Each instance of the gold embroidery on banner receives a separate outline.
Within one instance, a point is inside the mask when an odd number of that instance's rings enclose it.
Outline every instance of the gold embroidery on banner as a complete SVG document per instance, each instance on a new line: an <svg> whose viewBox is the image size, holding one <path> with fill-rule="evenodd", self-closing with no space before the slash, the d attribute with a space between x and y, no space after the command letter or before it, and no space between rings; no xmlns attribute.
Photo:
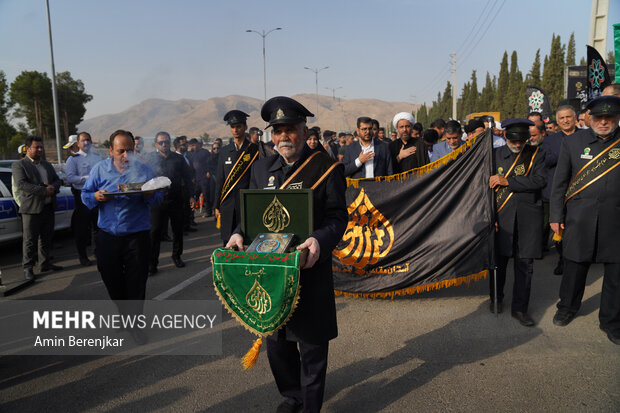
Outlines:
<svg viewBox="0 0 620 413"><path fill-rule="evenodd" d="M515 176L520 176L524 174L525 172L525 168L524 164L520 164L515 167L514 172Z"/></svg>
<svg viewBox="0 0 620 413"><path fill-rule="evenodd" d="M379 259L387 255L394 242L394 232L391 223L374 206L362 188L354 202L348 207L349 219L343 238L333 253L344 265L350 265L357 268L356 273L363 274L365 266L377 263Z"/></svg>
<svg viewBox="0 0 620 413"><path fill-rule="evenodd" d="M614 148L609 151L609 157L613 159L619 159L620 157L620 148Z"/></svg>
<svg viewBox="0 0 620 413"><path fill-rule="evenodd" d="M259 314L265 314L271 310L271 298L267 292L260 284L256 279L253 286L249 291L246 296L246 301L250 308Z"/></svg>
<svg viewBox="0 0 620 413"><path fill-rule="evenodd" d="M278 199L275 195L274 198L263 213L263 225L271 232L280 232L290 224L290 215L288 211L284 206Z"/></svg>

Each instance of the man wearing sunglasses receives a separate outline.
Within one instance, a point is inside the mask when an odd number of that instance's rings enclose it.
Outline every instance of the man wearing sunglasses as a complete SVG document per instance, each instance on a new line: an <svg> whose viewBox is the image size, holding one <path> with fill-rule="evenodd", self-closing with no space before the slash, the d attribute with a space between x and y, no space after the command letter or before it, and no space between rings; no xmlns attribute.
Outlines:
<svg viewBox="0 0 620 413"><path fill-rule="evenodd" d="M171 185L167 192L161 205L151 207L151 255L149 269L150 276L158 272L157 266L159 258L161 238L164 227L169 219L173 235L172 260L177 268L186 266L181 257L183 250L183 210L184 206L183 187L189 188L193 187L191 171L183 156L171 151L171 142L170 135L163 131L157 133L155 140L156 151L149 153L146 157L146 161L153 170L156 176L167 176L171 181ZM190 196L189 203L192 208L194 203L194 198Z"/></svg>

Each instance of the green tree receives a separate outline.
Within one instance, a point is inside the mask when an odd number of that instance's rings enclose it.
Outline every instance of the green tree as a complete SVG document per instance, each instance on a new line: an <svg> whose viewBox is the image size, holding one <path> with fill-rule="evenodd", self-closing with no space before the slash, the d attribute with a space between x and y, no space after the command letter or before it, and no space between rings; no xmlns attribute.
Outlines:
<svg viewBox="0 0 620 413"><path fill-rule="evenodd" d="M9 88L4 71L0 70L0 152L5 155L10 155L9 144L12 136L16 134L16 130L9 122L8 117L8 113L11 107L8 101L7 96Z"/></svg>
<svg viewBox="0 0 620 413"><path fill-rule="evenodd" d="M430 126L431 120L429 120L428 111L428 109L425 102L419 108L416 114L417 115L416 120L416 121L421 123L424 127L424 128L428 128Z"/></svg>
<svg viewBox="0 0 620 413"><path fill-rule="evenodd" d="M553 110L557 107L564 95L564 75L565 61L564 57L565 51L565 46L561 44L560 36L554 34L552 38L550 53L543 68L542 87L549 96Z"/></svg>
<svg viewBox="0 0 620 413"><path fill-rule="evenodd" d="M76 80L72 78L70 72L61 72L57 74L57 86L59 113L62 130L64 131L64 136L68 136L77 132L77 125L81 122L86 111L85 104L92 100L92 96L86 93L84 85L81 80Z"/></svg>
<svg viewBox="0 0 620 413"><path fill-rule="evenodd" d="M541 73L540 52L539 48L536 53L534 61L531 69L526 78L526 84L539 87L541 86Z"/></svg>
<svg viewBox="0 0 620 413"><path fill-rule="evenodd" d="M9 95L12 103L17 105L15 112L15 116L25 118L30 129L35 131L36 134L46 139L50 137L50 131L54 130L52 103L51 82L46 73L42 73L35 71L22 71L11 84Z"/></svg>
<svg viewBox="0 0 620 413"><path fill-rule="evenodd" d="M477 106L474 111L476 112L485 111L491 111L497 109L494 105L495 91L496 88L495 83L495 79L492 80L490 75L487 71L485 85L481 92L479 101Z"/></svg>
<svg viewBox="0 0 620 413"><path fill-rule="evenodd" d="M497 87L496 92L494 97L493 108L501 113L502 118L505 117L503 112L505 112L507 108L506 101L508 91L510 83L510 75L508 67L508 55L505 50L502 60L500 64L500 70L499 75L497 81Z"/></svg>
<svg viewBox="0 0 620 413"><path fill-rule="evenodd" d="M570 37L569 40L566 51L566 66L574 66L575 64L576 59L575 54L576 56L576 50L574 32L572 32Z"/></svg>
<svg viewBox="0 0 620 413"><path fill-rule="evenodd" d="M504 100L505 108L503 109L502 118L522 117L524 111L524 107L526 100L526 90L522 74L518 67L518 59L517 52L514 50L511 56L510 77L509 87L506 99Z"/></svg>

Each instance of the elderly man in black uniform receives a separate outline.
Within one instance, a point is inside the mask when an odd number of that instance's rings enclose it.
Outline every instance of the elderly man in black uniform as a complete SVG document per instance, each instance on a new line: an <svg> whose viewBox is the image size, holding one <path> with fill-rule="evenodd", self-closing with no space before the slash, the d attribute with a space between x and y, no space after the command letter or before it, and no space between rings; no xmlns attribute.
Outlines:
<svg viewBox="0 0 620 413"><path fill-rule="evenodd" d="M550 214L550 226L555 233L563 237L565 266L559 294L560 298L553 321L555 325L565 326L572 321L580 307L585 287L587 273L591 263L604 263L604 274L599 315L600 327L614 344L620 344L620 170L620 161L620 97L604 96L593 100L586 107L592 115L591 128L578 131L568 139L563 140L556 168L551 195Z"/></svg>
<svg viewBox="0 0 620 413"><path fill-rule="evenodd" d="M184 188L193 188L193 177L186 160L182 155L171 151L171 141L170 136L167 132L161 131L156 134L155 141L156 151L149 153L145 158L147 164L153 169L155 176L166 176L172 181L161 205L151 205L151 252L149 270L149 274L152 275L158 272L157 266L159 261L160 246L162 234L169 219L173 237L172 260L177 268L186 266L181 257L183 250L183 217L184 201L189 203L193 208L194 200L193 195L184 200Z"/></svg>
<svg viewBox="0 0 620 413"><path fill-rule="evenodd" d="M280 393L287 399L279 405L277 412L296 412L303 408L303 412L318 412L322 406L327 364L328 342L337 336L337 328L331 264L332 251L343 235L348 219L346 210L344 168L324 152L311 150L305 143L307 133L306 116L314 116L306 108L296 101L287 97L274 97L264 104L260 116L273 127L272 137L279 153L259 160L252 168L250 188L259 189L277 188L286 189L313 188L313 233L297 249L308 249L307 260L301 272L301 294L299 303L290 321L279 331L267 339L267 346L269 362ZM238 227L226 247L236 246L241 249L243 239Z"/></svg>
<svg viewBox="0 0 620 413"><path fill-rule="evenodd" d="M542 257L542 230L543 214L542 191L546 183L544 164L544 152L539 148L524 143L530 138L529 127L535 124L527 119L514 118L502 122L502 126L506 131L506 145L494 149L494 157L497 174L490 177L489 185L496 193L497 244L496 248L498 312L501 312L507 265L510 256L514 261L514 283L511 308L512 316L525 326L533 326L535 322L528 313L528 308L533 270L533 259ZM491 311L494 312L494 280L490 278Z"/></svg>
<svg viewBox="0 0 620 413"><path fill-rule="evenodd" d="M224 119L230 127L233 138L233 142L221 148L219 156L216 177L216 186L215 190L216 202L215 214L219 224L221 236L223 243L227 242L234 230L240 223L240 206L239 189L248 189L250 180L250 167L258 157L258 147L245 138L247 126L246 119L250 116L239 110L231 110L225 114Z"/></svg>

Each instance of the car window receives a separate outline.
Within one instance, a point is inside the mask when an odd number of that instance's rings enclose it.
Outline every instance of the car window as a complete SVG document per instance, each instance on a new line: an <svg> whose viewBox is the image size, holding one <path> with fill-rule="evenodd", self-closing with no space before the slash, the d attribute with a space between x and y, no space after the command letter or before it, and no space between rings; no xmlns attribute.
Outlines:
<svg viewBox="0 0 620 413"><path fill-rule="evenodd" d="M2 182L10 192L12 197L13 192L12 189L11 175L11 172L0 172L0 179Z"/></svg>

